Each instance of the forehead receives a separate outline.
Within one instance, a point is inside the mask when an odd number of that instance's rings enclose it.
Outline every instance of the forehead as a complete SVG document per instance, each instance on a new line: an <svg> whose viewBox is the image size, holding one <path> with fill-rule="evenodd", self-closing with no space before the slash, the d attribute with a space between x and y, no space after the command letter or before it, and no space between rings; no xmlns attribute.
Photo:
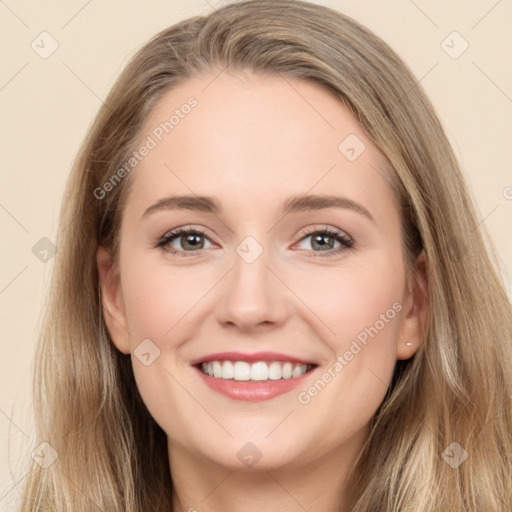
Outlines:
<svg viewBox="0 0 512 512"><path fill-rule="evenodd" d="M140 143L151 147L131 175L131 202L140 209L150 201L156 200L166 192L179 194L214 195L242 207L266 200L266 204L297 193L342 193L356 196L367 195L367 201L393 200L391 191L383 178L388 161L367 136L349 110L334 93L315 83L282 75L244 73L218 72L192 78L171 89L157 102L140 131Z"/></svg>

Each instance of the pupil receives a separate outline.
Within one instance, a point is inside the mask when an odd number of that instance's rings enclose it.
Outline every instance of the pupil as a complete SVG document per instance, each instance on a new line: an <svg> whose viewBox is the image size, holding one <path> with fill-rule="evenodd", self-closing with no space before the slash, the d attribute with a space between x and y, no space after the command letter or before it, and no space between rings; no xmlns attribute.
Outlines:
<svg viewBox="0 0 512 512"><path fill-rule="evenodd" d="M325 242L326 237L327 238L333 238L328 235L316 235L318 236L314 237L313 245L316 243L321 242ZM332 248L332 243L330 244L320 243L320 247L324 247L329 246L327 247Z"/></svg>
<svg viewBox="0 0 512 512"><path fill-rule="evenodd" d="M196 248L201 244L196 243L201 235L195 234L188 234L190 235L186 235L185 239L186 237L185 248L188 244L191 248Z"/></svg>

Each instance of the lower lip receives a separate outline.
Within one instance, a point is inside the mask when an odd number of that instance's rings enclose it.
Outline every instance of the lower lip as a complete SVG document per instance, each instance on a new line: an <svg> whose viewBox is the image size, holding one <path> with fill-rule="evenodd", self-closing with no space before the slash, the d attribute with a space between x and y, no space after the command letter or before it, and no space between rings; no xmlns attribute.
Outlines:
<svg viewBox="0 0 512 512"><path fill-rule="evenodd" d="M316 369L314 368L299 377L287 379L269 380L258 382L254 382L231 380L212 377L203 373L199 368L195 367L200 376L208 387L230 398L238 400L255 402L259 401L268 400L291 391L301 385L311 374Z"/></svg>

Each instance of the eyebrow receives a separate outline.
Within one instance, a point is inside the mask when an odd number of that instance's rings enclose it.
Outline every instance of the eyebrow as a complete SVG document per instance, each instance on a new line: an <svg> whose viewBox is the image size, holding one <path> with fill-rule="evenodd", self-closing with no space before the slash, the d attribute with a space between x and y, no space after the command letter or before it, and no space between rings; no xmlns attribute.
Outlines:
<svg viewBox="0 0 512 512"><path fill-rule="evenodd" d="M330 195L306 195L304 196L293 196L288 198L284 201L281 213L283 216L289 214L331 208L336 208L349 209L365 216L375 224L375 220L369 211L362 205L346 197ZM162 198L146 209L141 218L141 220L158 211L177 210L187 210L204 212L216 215L222 213L222 207L218 199L211 196L181 195Z"/></svg>

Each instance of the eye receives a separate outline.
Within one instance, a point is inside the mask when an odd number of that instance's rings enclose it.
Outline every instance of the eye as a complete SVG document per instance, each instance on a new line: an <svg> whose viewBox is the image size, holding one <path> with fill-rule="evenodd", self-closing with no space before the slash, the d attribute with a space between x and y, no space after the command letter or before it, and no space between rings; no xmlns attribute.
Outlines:
<svg viewBox="0 0 512 512"><path fill-rule="evenodd" d="M166 233L155 245L172 254L180 256L193 256L195 252L210 248L212 244L204 232L196 228L179 228ZM313 257L319 255L322 257L333 256L341 253L353 247L354 241L344 233L326 227L322 229L317 229L307 232L300 242L312 238L306 251L313 251ZM334 247L336 243L340 246Z"/></svg>
<svg viewBox="0 0 512 512"><path fill-rule="evenodd" d="M336 231L326 227L322 229L310 231L300 240L302 241L311 238L309 245L314 252L313 257L320 255L321 257L337 255L348 249L352 248L354 244L353 240L342 232ZM333 247L338 242L338 247Z"/></svg>
<svg viewBox="0 0 512 512"><path fill-rule="evenodd" d="M179 228L164 235L157 244L157 247L161 247L168 252L182 256L189 256L193 254L186 254L191 253L205 249L211 246L205 246L205 240L209 240L205 233L198 229L193 229Z"/></svg>

